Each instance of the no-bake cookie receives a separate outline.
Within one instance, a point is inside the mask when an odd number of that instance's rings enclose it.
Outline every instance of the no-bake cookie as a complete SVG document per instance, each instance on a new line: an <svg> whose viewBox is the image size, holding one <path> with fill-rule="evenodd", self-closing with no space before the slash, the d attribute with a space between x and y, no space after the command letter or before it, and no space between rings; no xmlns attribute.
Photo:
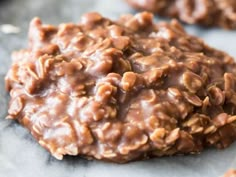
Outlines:
<svg viewBox="0 0 236 177"><path fill-rule="evenodd" d="M78 155L122 163L134 160L166 155L198 153L207 147L227 148L236 138L236 65L232 57L221 51L210 47L198 38L187 34L180 24L174 20L169 23L154 23L152 14L146 12L133 15L125 15L114 21L103 17L97 13L89 13L82 16L79 24L68 23L57 26L45 25L37 17L31 21L29 32L29 47L12 54L13 63L5 78L6 88L11 94L8 113L8 118L17 120L30 131L36 140L54 156L58 159L62 159L64 155Z"/></svg>
<svg viewBox="0 0 236 177"><path fill-rule="evenodd" d="M236 170L235 169L231 169L229 170L225 173L223 177L236 177Z"/></svg>
<svg viewBox="0 0 236 177"><path fill-rule="evenodd" d="M177 18L187 23L192 24L196 24L194 23L201 24L207 26L218 26L229 29L236 29L236 0L125 0L130 4L137 9L150 11L154 12L163 16L167 16Z"/></svg>

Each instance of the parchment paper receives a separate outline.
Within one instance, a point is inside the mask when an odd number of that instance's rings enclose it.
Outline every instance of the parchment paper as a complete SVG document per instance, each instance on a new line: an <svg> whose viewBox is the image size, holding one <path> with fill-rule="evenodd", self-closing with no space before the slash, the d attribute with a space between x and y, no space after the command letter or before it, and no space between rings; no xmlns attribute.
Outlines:
<svg viewBox="0 0 236 177"><path fill-rule="evenodd" d="M8 35L0 32L0 177L134 177L208 177L219 177L227 170L232 167L236 167L236 142L227 149L221 151L213 149L208 149L199 155L166 157L138 162L134 162L122 165L115 164L96 161L88 161L81 158L67 158L62 161L58 161L51 157L48 152L38 145L27 131L14 121L5 120L8 99L8 95L5 91L4 86L4 76L11 63L10 55L13 50L16 50L27 46L27 35L28 23L34 16L38 16L42 18L44 23L48 23L57 24L61 22L78 22L83 13L91 11L97 11L110 18L115 19L124 13L136 13L124 1L120 0L24 0L0 0L0 25L8 23L15 25L21 28L21 33ZM190 33L203 38L210 45L227 52L236 58L236 31L226 31L219 29L206 29L196 26L186 26L186 30ZM163 19L156 17L157 21Z"/></svg>

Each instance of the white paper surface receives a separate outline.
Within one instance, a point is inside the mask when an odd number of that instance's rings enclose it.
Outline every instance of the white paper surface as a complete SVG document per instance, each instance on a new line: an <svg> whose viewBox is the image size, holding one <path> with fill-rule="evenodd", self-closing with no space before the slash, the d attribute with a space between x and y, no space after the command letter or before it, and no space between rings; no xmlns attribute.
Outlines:
<svg viewBox="0 0 236 177"><path fill-rule="evenodd" d="M26 40L28 24L29 20L35 16L41 17L45 23L52 23L57 24L60 22L66 22L70 21L77 22L83 13L91 11L97 11L110 18L115 19L124 13L135 13L123 0L60 0L43 0L39 1L27 0L13 0L0 2L0 24L9 23L20 27L23 31L16 35L10 35L0 34L0 129L0 177L95 177L186 177L219 177L231 167L236 167L236 143L222 151L211 149L205 151L199 155L184 156L166 157L137 162L132 162L127 164L121 165L96 161L89 161L79 158L67 158L62 161L58 161L49 155L49 153L36 143L28 132L18 124L13 121L5 120L7 105L7 94L4 90L4 83L3 78L10 64L10 51L26 47ZM206 29L195 26L186 26L188 32L203 38L210 45L227 52L236 58L236 31L226 31L219 29ZM160 21L160 18L155 19Z"/></svg>

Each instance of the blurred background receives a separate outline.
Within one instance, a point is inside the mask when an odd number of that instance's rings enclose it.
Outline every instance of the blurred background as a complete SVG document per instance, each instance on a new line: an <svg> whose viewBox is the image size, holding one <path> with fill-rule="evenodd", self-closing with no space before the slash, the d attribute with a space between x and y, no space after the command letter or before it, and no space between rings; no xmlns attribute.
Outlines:
<svg viewBox="0 0 236 177"><path fill-rule="evenodd" d="M78 22L82 14L92 11L98 11L103 15L110 18L114 19L118 18L121 14L126 13L135 13L136 11L129 7L124 0L0 0L0 25L5 24L11 24L20 28L21 32L16 35L7 35L0 32L0 49L1 53L0 58L1 65L0 66L0 73L5 73L7 68L10 63L10 54L12 50L15 50L26 46L28 25L31 19L36 16L40 17L44 23L57 24L64 22ZM186 25L186 28L189 33L196 35L203 38L207 43L219 49L224 50L236 58L236 49L235 45L236 35L236 31L227 31L220 29L213 28L207 29L197 26ZM157 17L156 18L157 21L162 20L170 20Z"/></svg>
<svg viewBox="0 0 236 177"><path fill-rule="evenodd" d="M19 33L13 34L7 34L0 30L0 177L73 177L132 177L181 177L185 176L192 177L220 177L229 167L236 167L236 143L224 151L208 150L197 156L180 156L159 158L140 162L135 162L123 165L114 164L95 161L89 161L78 158L67 158L62 161L58 161L51 157L48 152L39 146L25 129L13 121L5 120L8 99L8 95L5 91L4 86L4 77L11 63L11 53L12 51L27 47L27 35L28 25L31 19L36 16L40 17L44 23L57 24L64 22L79 22L81 15L87 12L96 11L107 17L114 19L125 13L137 13L126 4L124 0L0 0L0 25L9 24L16 26ZM191 34L201 37L209 44L228 53L232 56L236 58L236 31L227 31L216 28L207 29L202 27L185 25L185 29ZM156 16L155 21L168 20Z"/></svg>

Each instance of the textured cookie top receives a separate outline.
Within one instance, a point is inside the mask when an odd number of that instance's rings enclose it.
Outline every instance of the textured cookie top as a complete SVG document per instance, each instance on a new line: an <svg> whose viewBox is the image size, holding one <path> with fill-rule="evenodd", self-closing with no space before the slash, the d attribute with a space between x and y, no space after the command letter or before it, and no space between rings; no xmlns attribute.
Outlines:
<svg viewBox="0 0 236 177"><path fill-rule="evenodd" d="M219 26L225 28L232 29L236 29L236 0L125 0L129 3L134 7L138 9L144 10L148 10L157 13L161 15L173 17L178 18L184 22L191 24L197 23L208 26Z"/></svg>
<svg viewBox="0 0 236 177"><path fill-rule="evenodd" d="M58 159L62 159L64 155L80 155L119 162L125 162L139 158L177 154L197 153L207 146L226 147L236 139L236 129L233 123L236 119L235 112L236 99L235 88L235 77L236 69L234 61L229 55L208 46L199 38L188 35L177 21L155 24L152 18L152 14L144 12L134 16L130 15L122 16L118 21L112 21L96 13L84 14L79 24L68 23L55 26L42 24L39 18L32 19L29 31L29 48L13 53L13 63L5 79L7 89L11 95L8 118L16 119L23 125L28 128L33 136Z"/></svg>

